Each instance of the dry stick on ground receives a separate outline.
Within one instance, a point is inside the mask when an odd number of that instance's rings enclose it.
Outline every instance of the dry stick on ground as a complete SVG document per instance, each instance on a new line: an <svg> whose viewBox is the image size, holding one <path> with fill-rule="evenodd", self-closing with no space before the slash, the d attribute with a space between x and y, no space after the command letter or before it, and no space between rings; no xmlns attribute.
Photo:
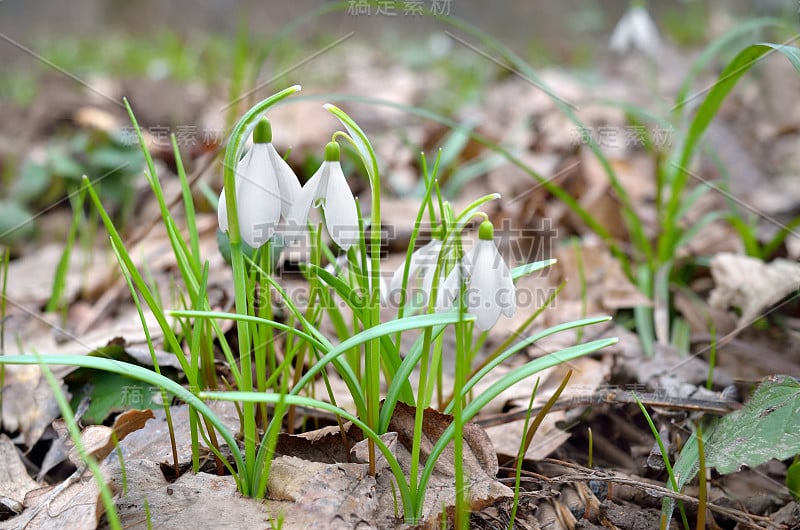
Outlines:
<svg viewBox="0 0 800 530"><path fill-rule="evenodd" d="M71 475L60 484L56 486L48 493L44 501L29 510L26 510L22 520L14 527L14 530L24 530L44 508L49 512L49 505L59 496L70 487L81 480L88 467L86 463L81 463L73 474Z"/></svg>
<svg viewBox="0 0 800 530"><path fill-rule="evenodd" d="M70 487L81 479L88 467L85 462L81 462L76 471L60 484L56 486L48 493L46 498L40 503L26 512L24 517L14 526L15 530L22 530L28 526L43 509L47 508L49 514L49 504ZM88 398L84 398L79 405L73 418L74 422L78 423L89 407L89 402ZM64 433L53 443L63 443L69 436L69 431L65 428ZM41 481L41 475L37 480Z"/></svg>
<svg viewBox="0 0 800 530"><path fill-rule="evenodd" d="M741 408L741 404L732 400L722 399L715 400L684 398L664 396L663 393L642 393L625 390L606 389L594 393L567 398L555 403L551 410L568 410L580 406L588 406L602 404L635 404L637 397L645 405L667 409L718 414L726 414L734 410ZM491 416L475 421L484 428L508 423L519 420L523 420L528 413L528 409L519 411ZM536 407L532 409L532 414L538 413L543 407Z"/></svg>
<svg viewBox="0 0 800 530"><path fill-rule="evenodd" d="M591 469L572 463L555 459L545 458L543 462L575 470L578 473L561 475L554 477L541 477L548 482L557 484L568 483L579 481L601 481L627 485L641 490L649 494L654 493L698 506L699 500L695 498L658 485L651 484L634 478L621 476L605 471ZM765 526L759 526L757 522L773 528L781 528L767 517L755 515L710 503L706 503L706 507L711 510L745 525L750 528L761 529Z"/></svg>

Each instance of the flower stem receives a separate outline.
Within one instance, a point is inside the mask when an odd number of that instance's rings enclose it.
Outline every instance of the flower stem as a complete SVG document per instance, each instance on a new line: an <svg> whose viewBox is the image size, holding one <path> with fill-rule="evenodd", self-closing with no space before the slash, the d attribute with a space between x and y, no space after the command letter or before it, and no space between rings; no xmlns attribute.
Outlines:
<svg viewBox="0 0 800 530"><path fill-rule="evenodd" d="M223 171L225 194L227 198L228 230L234 286L235 312L244 315L248 314L247 290L248 285L242 248L235 188L235 172L240 156L243 143L258 120L268 108L301 89L298 84L275 94L252 107L239 121L235 126L225 152ZM245 468L240 481L247 484L255 477L256 449L257 443L255 417L255 404L251 402L243 402L243 428L245 451ZM251 339L248 324L238 323L237 328L240 368L239 390L248 392L253 390ZM256 485L252 484L253 488L247 487L248 491L253 491Z"/></svg>
<svg viewBox="0 0 800 530"><path fill-rule="evenodd" d="M377 157L366 135L356 122L335 105L327 104L323 107L336 116L347 129L349 136L337 134L346 138L356 149L366 168L371 189L371 221L369 238L371 267L370 272L369 320L364 326L373 327L380 324L380 257L381 237L380 180ZM365 381L367 420L368 426L376 432L379 428L380 384L380 337L369 341L365 346ZM375 445L370 437L368 445L370 475L375 476Z"/></svg>

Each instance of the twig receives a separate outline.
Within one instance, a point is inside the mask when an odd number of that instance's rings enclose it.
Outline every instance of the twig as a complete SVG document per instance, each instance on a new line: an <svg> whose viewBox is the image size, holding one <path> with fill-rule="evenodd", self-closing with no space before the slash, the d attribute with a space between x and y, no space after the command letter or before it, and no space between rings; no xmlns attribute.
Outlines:
<svg viewBox="0 0 800 530"><path fill-rule="evenodd" d="M543 462L576 470L579 473L562 475L545 479L549 482L558 484L579 481L601 481L627 485L641 490L648 494L655 494L673 498L694 505L699 505L699 499L672 490L659 485L651 484L633 478L621 476L605 471L589 469L579 465L546 457ZM760 529L765 526L759 526L755 521L776 529L781 527L766 517L749 514L741 511L707 502L706 507L711 510L745 525L749 528Z"/></svg>
<svg viewBox="0 0 800 530"><path fill-rule="evenodd" d="M692 412L702 412L722 415L741 408L741 403L724 399L714 400L685 398L666 396L662 393L641 393L624 390L606 389L593 393L566 398L555 403L551 410L568 410L576 407L603 404L636 404L635 394L636 394L645 405L667 409L680 410ZM524 419L528 412L527 409L515 412L491 416L479 420L475 422L484 427L500 425ZM538 413L543 407L534 407L532 414Z"/></svg>
<svg viewBox="0 0 800 530"><path fill-rule="evenodd" d="M60 484L56 486L49 492L44 500L36 506L24 512L23 519L13 528L16 530L24 530L35 518L46 507L49 515L49 507L52 501L74 484L80 481L82 476L87 469L86 463L81 463L73 474L71 475Z"/></svg>

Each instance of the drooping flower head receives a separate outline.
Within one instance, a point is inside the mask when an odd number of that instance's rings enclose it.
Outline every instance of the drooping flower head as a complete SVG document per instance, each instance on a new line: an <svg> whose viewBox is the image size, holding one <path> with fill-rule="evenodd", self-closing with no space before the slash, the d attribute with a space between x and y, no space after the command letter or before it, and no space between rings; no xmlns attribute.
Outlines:
<svg viewBox="0 0 800 530"><path fill-rule="evenodd" d="M253 248L258 248L267 242L273 235L282 215L288 219L301 190L300 183L288 163L280 157L272 143L272 134L270 122L264 117L257 125L253 133L253 146L238 163L236 169L235 184L239 229L242 240ZM222 231L228 231L228 214L225 193L223 188L218 205L218 223Z"/></svg>
<svg viewBox="0 0 800 530"><path fill-rule="evenodd" d="M467 303L468 311L476 316L475 324L482 332L490 329L497 321L501 313L508 317L513 316L516 308L515 287L509 270L494 242L494 229L491 222L483 221L479 228L478 240L462 260L455 266L439 289L437 299L437 309L441 311L451 309L457 297L462 279L467 286Z"/></svg>
<svg viewBox="0 0 800 530"><path fill-rule="evenodd" d="M610 42L610 49L617 53L624 54L633 49L637 49L650 57L656 57L660 47L660 39L658 29L643 5L633 5L623 16L617 24L612 34Z"/></svg>
<svg viewBox="0 0 800 530"><path fill-rule="evenodd" d="M332 262L325 266L325 270L331 274L340 278L347 282L350 286L357 287L361 280L368 280L371 278L372 264L370 259L365 260L365 270L359 271L351 269L350 263L346 254L341 254ZM387 304L388 300L388 288L385 276L379 275L379 296L381 304Z"/></svg>
<svg viewBox="0 0 800 530"><path fill-rule="evenodd" d="M422 292L425 298L420 300L420 304L427 304L427 298L431 291L437 264L442 246L441 234L434 234L430 241L412 253L408 267L408 286L409 294L414 294L415 290L411 290L421 278L422 282ZM405 263L395 270L390 283L390 298L393 303L399 303L405 270ZM408 301L416 297L407 295L404 300Z"/></svg>
<svg viewBox="0 0 800 530"><path fill-rule="evenodd" d="M302 225L306 224L310 208L315 207L321 207L324 214L326 228L331 237L338 246L346 250L359 240L359 228L358 215L354 197L348 185L340 163L340 148L336 142L331 142L326 145L325 152L325 159L319 168L303 187L294 210L290 218Z"/></svg>

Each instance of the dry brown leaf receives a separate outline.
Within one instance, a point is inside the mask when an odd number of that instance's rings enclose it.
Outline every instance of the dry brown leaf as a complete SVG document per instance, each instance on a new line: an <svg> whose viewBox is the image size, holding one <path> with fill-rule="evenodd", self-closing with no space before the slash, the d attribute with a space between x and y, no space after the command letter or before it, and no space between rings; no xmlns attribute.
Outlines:
<svg viewBox="0 0 800 530"><path fill-rule="evenodd" d="M552 285L556 285L564 279L568 282L559 295L554 311L550 311L550 317L556 316L555 322L563 322L593 315L604 314L623 308L652 305L650 301L625 275L618 261L604 245L594 242L581 244L577 249L575 245L563 245L556 250L555 256L558 261L553 267ZM583 277L581 279L581 264Z"/></svg>
<svg viewBox="0 0 800 530"><path fill-rule="evenodd" d="M29 476L14 444L4 433L0 438L0 514L17 514L22 511L25 495L38 487L37 483Z"/></svg>
<svg viewBox="0 0 800 530"><path fill-rule="evenodd" d="M346 439L343 439L341 429L337 426L331 426L295 435L281 432L279 435L275 450L277 454L297 457L306 460L325 463L333 463L347 461L349 449L356 443L348 434L353 425L349 422L344 425Z"/></svg>
<svg viewBox="0 0 800 530"><path fill-rule="evenodd" d="M736 328L736 322L734 317L729 312L711 307L706 301L694 296L688 296L685 292L678 290L673 294L672 301L675 307L689 324L691 326L693 334L708 334L709 322L712 322L718 336L725 336Z"/></svg>
<svg viewBox="0 0 800 530"><path fill-rule="evenodd" d="M53 421L52 426L58 436L52 440L49 448L40 466L36 477L36 481L41 483L49 472L55 467L68 458L69 452L73 445L65 425L63 419L58 419Z"/></svg>
<svg viewBox="0 0 800 530"><path fill-rule="evenodd" d="M75 124L81 127L89 128L111 134L117 131L120 127L120 120L114 115L103 109L93 106L83 106L75 111L73 118Z"/></svg>
<svg viewBox="0 0 800 530"><path fill-rule="evenodd" d="M351 460L356 463L369 463L369 440L362 440L354 445L350 452ZM397 457L396 444L398 437L397 433L393 432L389 432L380 436L381 441L385 444L395 457ZM382 452L377 452L376 459L376 469L379 473L382 470L389 470L389 465L385 457Z"/></svg>
<svg viewBox="0 0 800 530"><path fill-rule="evenodd" d="M282 512L284 519L283 529L301 529L318 527L333 528L351 528L366 524L369 528L382 518L392 506L382 506L377 489L379 484L368 473L368 464L328 464L304 460L290 456L280 456L273 461L268 482L269 500L267 504L272 510Z"/></svg>
<svg viewBox="0 0 800 530"><path fill-rule="evenodd" d="M8 525L1 528L15 528L24 526L25 530L30 530L60 528L95 529L103 512L103 506L100 496L100 490L95 480L90 473L85 473L81 480L71 484L57 494L59 487L44 487L33 490L26 494L24 503L26 511L17 518L7 521ZM27 510L32 510L33 516L27 519L22 523L16 519L25 519ZM37 510L43 504L42 508Z"/></svg>
<svg viewBox="0 0 800 530"><path fill-rule="evenodd" d="M592 217L609 231L614 238L623 239L627 237L627 229L624 222L618 198L612 194L610 182L601 164L588 148L581 148L580 153L580 171L577 178L567 190L576 198L581 206L591 213ZM580 227L583 223L576 214L571 212L567 215L573 226Z"/></svg>
<svg viewBox="0 0 800 530"><path fill-rule="evenodd" d="M131 459L148 459L158 463L165 462L172 463L173 459L168 428L164 411L158 409L154 414L154 419L146 423L142 429L132 433L119 443L125 462ZM170 407L175 433L179 464L185 464L191 462L191 439L189 425L189 409L187 405ZM236 432L239 427L239 420L234 403L221 401L209 402L209 406L230 431ZM113 460L117 457L112 453L109 458Z"/></svg>
<svg viewBox="0 0 800 530"><path fill-rule="evenodd" d="M321 152L333 133L337 130L338 122L329 115L322 107L322 102L294 102L290 105L278 106L270 110L269 116L275 131L274 139L277 149L282 154L291 147L290 161L300 167L303 162L302 157L308 153Z"/></svg>
<svg viewBox="0 0 800 530"><path fill-rule="evenodd" d="M390 252L400 253L405 259L405 254L409 244L413 226L413 222L420 207L420 202L416 199L392 198L382 199L381 204L382 225L388 232L388 248ZM431 230L423 225L421 236Z"/></svg>
<svg viewBox="0 0 800 530"><path fill-rule="evenodd" d="M62 244L50 244L41 247L8 264L8 273L9 281L7 287L7 297L15 305L21 305L33 307L41 307L51 298L55 272L64 250ZM65 281L65 299L72 299L79 291L83 282L92 278L83 276L84 267L88 259L82 249L76 247L70 255L69 267Z"/></svg>
<svg viewBox="0 0 800 530"><path fill-rule="evenodd" d="M158 464L149 460L134 459L125 461L125 472L127 484L127 493L116 500L117 509L123 528L129 529L166 528L190 528L194 530L214 530L222 528L270 528L270 517L263 503L245 498L238 493L232 476L217 476L204 473L186 473L170 485L165 479ZM105 471L116 485L122 484L122 477L118 464L111 468L107 462ZM149 506L150 514L149 524L145 515L145 502Z"/></svg>
<svg viewBox="0 0 800 530"><path fill-rule="evenodd" d="M98 460L102 460L115 449L116 443L123 440L131 433L143 428L146 422L155 417L151 409L143 410L130 410L122 413L117 416L112 427L100 425L93 425L86 428L81 432L81 439L86 452ZM70 460L77 466L82 462L74 447L69 456Z"/></svg>
<svg viewBox="0 0 800 530"><path fill-rule="evenodd" d="M542 194L545 192L540 183L529 174L518 167L510 164L505 164L490 171L487 178L489 188L500 194L504 200L501 206L510 210L509 214L515 211L515 207L525 205L527 196L538 193ZM562 160L561 156L548 152L543 153L526 151L518 155L519 160L529 168L541 175L551 175L556 174L558 165ZM524 214L518 209L516 213Z"/></svg>
<svg viewBox="0 0 800 530"><path fill-rule="evenodd" d="M350 528L363 524L365 528L395 526L399 521L395 512L396 488L393 484L394 478L383 459L379 457L377 478L368 475L368 463L315 462L288 455L274 459L270 473L268 506L283 513L284 528L304 528L321 525L332 528ZM497 459L491 442L482 428L475 424L466 424L464 430L464 471L469 480L471 509L478 510L511 495L511 490L496 481ZM428 487L423 510L425 524L434 524L443 507L450 509L454 506L454 457L451 443L437 459ZM410 467L410 453L415 409L399 402L387 432L382 438L396 456L401 467L407 473ZM331 457L328 447L342 446L338 429L327 429L283 440L284 448L291 446L299 455L317 455L320 449L325 460ZM424 461L435 443L452 421L450 417L430 409L425 411L420 460ZM367 442L363 440L354 444L350 459L362 462L367 461ZM301 447L304 442L310 446L305 450ZM335 447L333 452L340 453Z"/></svg>
<svg viewBox="0 0 800 530"><path fill-rule="evenodd" d="M117 337L124 337L127 345L146 345L147 337L142 328L138 313L133 304L123 304L116 300L112 311L107 307L104 315L99 322L94 322L86 333L78 333L78 329L87 324L83 319L88 316L82 309L75 312L70 311L69 321L66 329L62 327L61 316L55 313L41 314L32 310L19 311L7 322L5 339L6 353L10 355L22 355L37 352L53 355L84 355L96 349L104 346ZM162 336L157 320L148 312L145 316L151 339L155 342ZM57 377L62 377L76 369L75 367L53 366L52 370ZM71 308L86 304L79 302L73 302Z"/></svg>
<svg viewBox="0 0 800 530"><path fill-rule="evenodd" d="M40 367L33 365L28 366L7 366L5 374L5 386L2 390L3 395L2 422L4 429L9 432L20 432L24 440L25 445L29 448L33 447L53 420L61 414L47 380L41 374Z"/></svg>
<svg viewBox="0 0 800 530"><path fill-rule="evenodd" d="M463 471L468 478L471 509L477 511L501 498L511 496L511 490L497 481L495 477L498 469L497 457L493 444L486 432L478 424L468 423L464 425L463 440ZM453 445L449 444L437 459L430 480L424 503L424 518L429 521L439 514L442 506L450 507L455 505L455 492L453 488L453 479L455 475ZM397 432L400 443L397 447L397 454L402 466L407 470L410 463L410 453L413 437L415 408L398 402L389 425L389 431ZM423 422L423 429L420 447L420 461L425 462L433 446L452 421L452 417L431 409L426 409Z"/></svg>
<svg viewBox="0 0 800 530"><path fill-rule="evenodd" d="M463 458L464 472L472 477L487 476L492 477L496 475L498 467L495 451L491 441L484 430L476 424L467 422L464 426L464 451ZM420 451L420 455L422 462L426 459L435 444L452 421L452 417L429 408L425 410L423 421L423 435ZM399 440L407 448L411 450L414 432L416 409L399 401L396 406L389 424L389 431L397 432ZM453 448L449 447L437 458L435 472L451 477L455 475Z"/></svg>
<svg viewBox="0 0 800 530"><path fill-rule="evenodd" d="M620 353L615 359L615 376L645 384L650 391L661 392L665 396L690 396L706 383L709 371L708 363L700 356L688 356L669 345L656 344L655 355L651 357L645 356L638 336L627 329L617 326L612 333L620 339L617 347ZM726 387L733 384L733 380L721 369L714 369L713 374L714 385L718 387Z"/></svg>
<svg viewBox="0 0 800 530"><path fill-rule="evenodd" d="M777 259L769 263L748 256L733 254L718 254L711 259L711 272L715 285L709 296L709 306L718 309L740 308L741 313L738 320L738 327L746 326L751 323L768 308L796 290L800 287L800 263L783 259Z"/></svg>

